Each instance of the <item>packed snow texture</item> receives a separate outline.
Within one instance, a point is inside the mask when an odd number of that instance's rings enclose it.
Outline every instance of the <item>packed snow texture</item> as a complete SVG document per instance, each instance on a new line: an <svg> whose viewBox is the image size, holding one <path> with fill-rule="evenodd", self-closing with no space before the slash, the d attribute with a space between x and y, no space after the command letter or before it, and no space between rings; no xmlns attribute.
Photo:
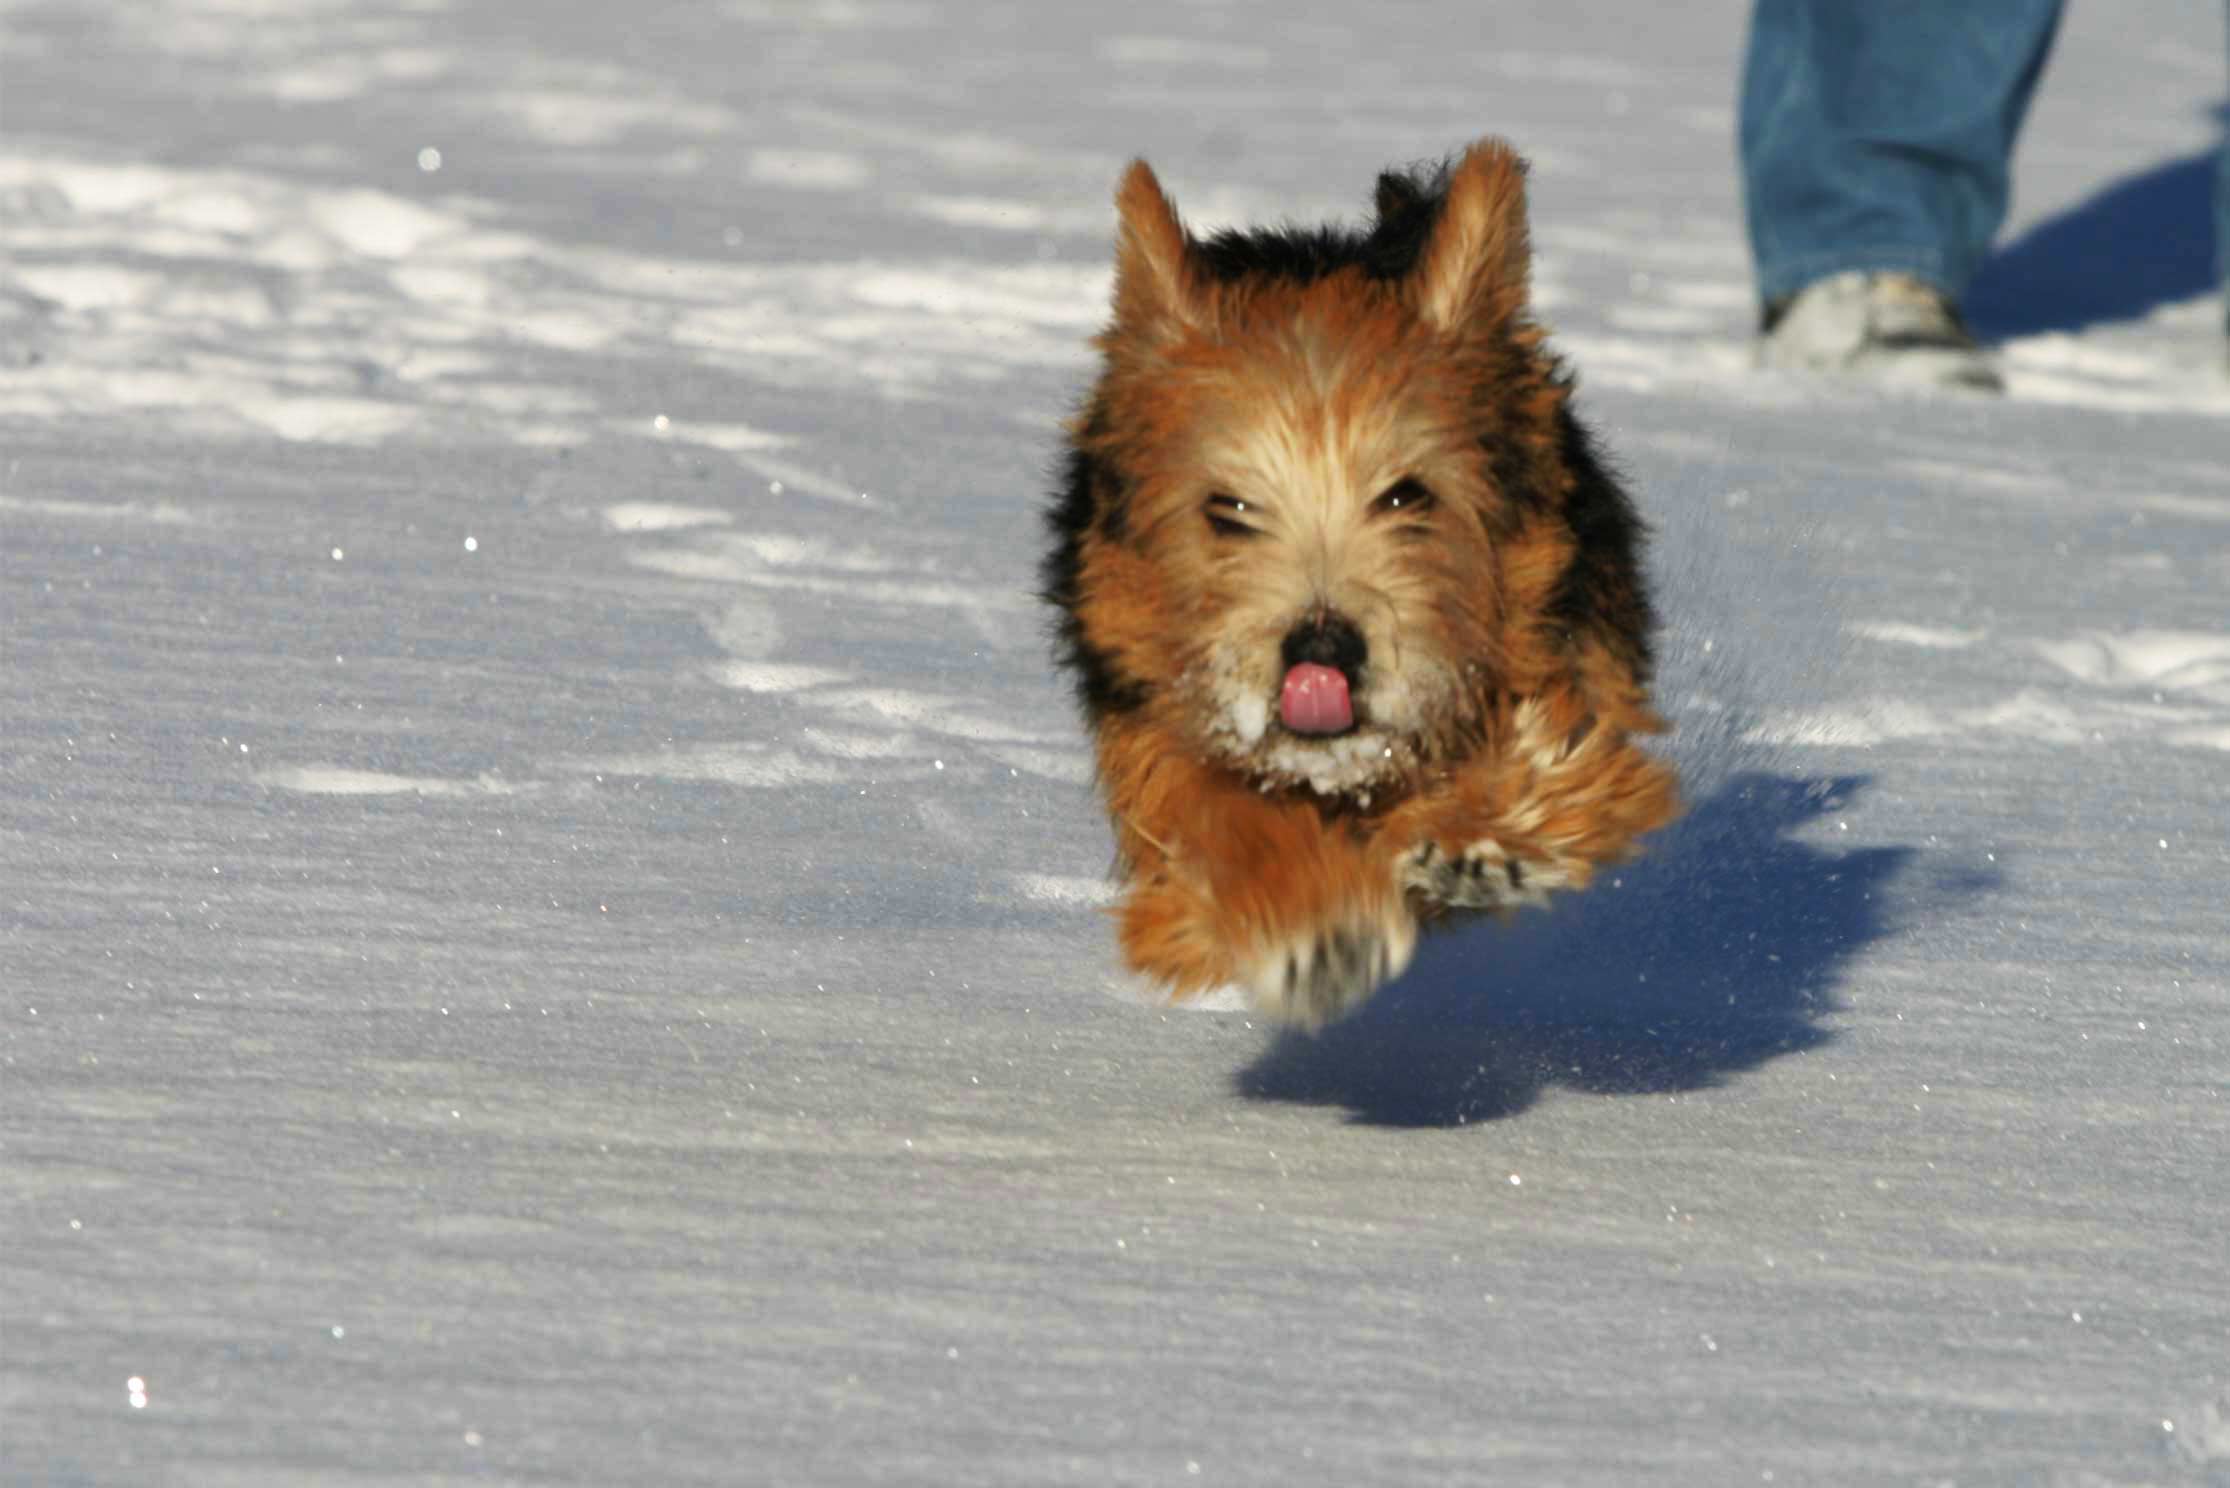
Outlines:
<svg viewBox="0 0 2230 1488"><path fill-rule="evenodd" d="M0 1478L10 1483L2196 1483L2230 1479L2230 377L2205 234L2227 46L2212 0L2073 8L2018 156L2016 215L1970 306L2006 359L2006 399L1920 402L1757 373L1731 139L1743 6L960 5L949 0L136 0L105 6L0 0ZM1113 181L1145 154L1196 226L1359 214L1375 172L1497 131L1533 159L1537 305L1655 528L1667 706L1691 810L1638 861L1548 914L1431 941L1407 976L1319 1038L1271 1031L1227 997L1185 1013L1126 997L1107 922L1109 840L1034 589L1039 504L1105 308Z"/></svg>

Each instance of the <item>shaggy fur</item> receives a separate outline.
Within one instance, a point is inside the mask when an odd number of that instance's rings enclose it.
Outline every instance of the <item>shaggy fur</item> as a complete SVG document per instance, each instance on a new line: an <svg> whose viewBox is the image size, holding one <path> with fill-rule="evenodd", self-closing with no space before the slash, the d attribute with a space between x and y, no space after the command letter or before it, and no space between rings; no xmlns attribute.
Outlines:
<svg viewBox="0 0 2230 1488"><path fill-rule="evenodd" d="M1570 408L1571 385L1528 313L1524 166L1506 144L1487 139L1439 171L1381 176L1370 228L1231 232L1195 241L1143 161L1122 178L1112 324L1097 340L1104 368L1072 431L1043 583L1090 728L1125 887L1118 933L1129 966L1177 999L1236 982L1269 1014L1312 1026L1347 1010L1407 964L1420 926L1455 911L1502 911L1584 883L1677 811L1672 773L1633 741L1664 727L1648 703L1652 615L1638 564L1642 524ZM1297 656L1340 672L1353 703L1343 730L1286 726L1279 703Z"/></svg>

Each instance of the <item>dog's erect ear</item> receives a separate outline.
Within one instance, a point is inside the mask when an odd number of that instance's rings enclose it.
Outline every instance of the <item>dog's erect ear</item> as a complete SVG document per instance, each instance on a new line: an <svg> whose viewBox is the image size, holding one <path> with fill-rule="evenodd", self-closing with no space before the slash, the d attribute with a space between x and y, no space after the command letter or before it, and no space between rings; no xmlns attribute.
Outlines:
<svg viewBox="0 0 2230 1488"><path fill-rule="evenodd" d="M1415 205L1422 199L1416 183L1408 176L1395 171L1385 171L1377 178L1374 194L1374 209L1381 224Z"/></svg>
<svg viewBox="0 0 2230 1488"><path fill-rule="evenodd" d="M1440 213L1409 280L1410 290L1416 309L1426 321L1447 332L1486 328L1513 320L1525 308L1530 257L1524 190L1525 164L1505 142L1488 137L1472 145L1450 173Z"/></svg>
<svg viewBox="0 0 2230 1488"><path fill-rule="evenodd" d="M1175 210L1146 161L1136 160L1124 174L1116 195L1119 219L1114 298L1115 331L1158 339L1198 320L1198 292L1189 238Z"/></svg>

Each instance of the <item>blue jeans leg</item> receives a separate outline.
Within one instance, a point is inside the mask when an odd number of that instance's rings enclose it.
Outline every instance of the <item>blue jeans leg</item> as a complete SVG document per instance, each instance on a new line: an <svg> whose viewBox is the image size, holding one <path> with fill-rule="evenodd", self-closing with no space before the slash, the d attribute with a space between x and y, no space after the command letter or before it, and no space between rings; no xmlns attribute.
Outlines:
<svg viewBox="0 0 2230 1488"><path fill-rule="evenodd" d="M1849 270L1904 270L1958 297L1981 264L2007 209L2012 145L2056 31L2063 0L1755 0L1741 97L1739 135L1747 220L1761 299L1770 305L1818 279Z"/></svg>

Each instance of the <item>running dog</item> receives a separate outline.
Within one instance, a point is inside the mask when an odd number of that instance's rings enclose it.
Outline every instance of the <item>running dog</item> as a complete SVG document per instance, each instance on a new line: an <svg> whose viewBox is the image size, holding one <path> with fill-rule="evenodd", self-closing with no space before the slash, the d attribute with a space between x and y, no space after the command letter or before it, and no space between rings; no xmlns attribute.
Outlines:
<svg viewBox="0 0 2230 1488"><path fill-rule="evenodd" d="M1122 177L1111 323L1096 340L1103 368L1070 433L1042 582L1095 744L1098 778L1117 841L1119 945L1131 969L1173 1000L1236 984L1267 1014L1311 1028L1343 1014L1408 965L1421 927L1463 912L1504 912L1582 885L1678 812L1675 775L1636 741L1665 727L1649 701L1653 615L1639 564L1643 523L1572 409L1572 384L1531 316L1523 161L1491 138L1437 169L1382 174L1367 228L1248 230L1195 239L1143 160Z"/></svg>

